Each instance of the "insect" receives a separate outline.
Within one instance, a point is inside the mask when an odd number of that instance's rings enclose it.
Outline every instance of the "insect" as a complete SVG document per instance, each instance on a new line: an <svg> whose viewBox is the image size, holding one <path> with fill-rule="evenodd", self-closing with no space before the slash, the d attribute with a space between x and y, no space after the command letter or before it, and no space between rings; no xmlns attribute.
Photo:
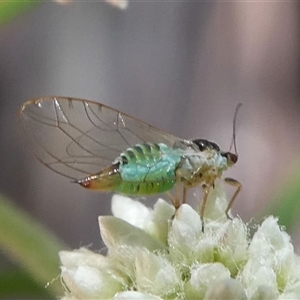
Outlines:
<svg viewBox="0 0 300 300"><path fill-rule="evenodd" d="M149 195L158 193L167 192L175 208L186 202L187 189L200 185L204 192L200 215L203 221L205 207L209 191L216 179L222 176L223 171L235 164L238 159L235 140L235 124L237 112L241 104L236 107L233 125L233 142L235 153L221 151L217 144L206 139L184 140L167 133L133 117L102 104L86 100L62 97L46 97L25 102L19 110L19 121L24 132L30 149L40 162L57 173L72 179L83 187L93 190L115 192L132 196ZM228 213L242 186L237 180L225 177L224 181L237 188L231 199L225 212L229 219ZM183 197L172 196L169 192L173 187L183 185Z"/></svg>

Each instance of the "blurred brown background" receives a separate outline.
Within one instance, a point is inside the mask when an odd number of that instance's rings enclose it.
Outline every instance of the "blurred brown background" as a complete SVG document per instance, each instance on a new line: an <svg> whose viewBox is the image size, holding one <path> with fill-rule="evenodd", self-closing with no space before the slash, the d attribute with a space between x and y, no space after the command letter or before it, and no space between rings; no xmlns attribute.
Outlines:
<svg viewBox="0 0 300 300"><path fill-rule="evenodd" d="M237 140L239 155L239 163L225 174L238 179L244 186L233 209L234 214L238 214L246 221L265 212L279 189L287 182L295 163L300 158L299 31L300 5L295 2L254 2L250 3L232 2L132 2L124 12L104 3L76 2L65 5L49 2L41 5L0 28L0 177L0 191L10 198L53 231L72 248L92 244L95 249L101 247L97 219L98 215L110 213L110 195L97 194L84 190L39 164L24 147L17 128L16 115L18 108L25 100L45 95L59 95L70 96L98 101L137 117L165 130L184 138L206 138L217 142L223 150L228 150L232 135L233 110L239 101L244 104L239 114ZM292 234L296 247L300 246L300 232L295 229Z"/></svg>

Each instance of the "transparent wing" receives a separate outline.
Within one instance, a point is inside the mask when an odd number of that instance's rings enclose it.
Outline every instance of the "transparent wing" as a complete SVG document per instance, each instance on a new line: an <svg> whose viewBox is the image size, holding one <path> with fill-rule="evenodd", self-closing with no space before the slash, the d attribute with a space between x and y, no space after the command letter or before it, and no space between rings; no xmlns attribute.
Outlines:
<svg viewBox="0 0 300 300"><path fill-rule="evenodd" d="M104 167L110 165L121 152L138 143L150 142L155 143L164 143L171 146L180 139L164 132L144 122L102 104L85 100L61 97L47 97L25 102L22 106L19 112L19 121L23 130L26 142L36 157L46 166L56 172L67 177L75 179L81 178L88 175L97 173Z"/></svg>

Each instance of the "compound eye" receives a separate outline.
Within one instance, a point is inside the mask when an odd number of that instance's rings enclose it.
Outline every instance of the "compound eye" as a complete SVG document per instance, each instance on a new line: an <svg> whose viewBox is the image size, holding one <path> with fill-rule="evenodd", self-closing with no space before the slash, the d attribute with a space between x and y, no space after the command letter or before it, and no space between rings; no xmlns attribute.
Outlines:
<svg viewBox="0 0 300 300"><path fill-rule="evenodd" d="M208 141L203 139L196 139L198 140L193 140L193 141L198 147L201 152L207 149L208 147Z"/></svg>
<svg viewBox="0 0 300 300"><path fill-rule="evenodd" d="M198 145L200 151L205 151L203 150L207 149L207 145L206 145L202 142L201 141Z"/></svg>

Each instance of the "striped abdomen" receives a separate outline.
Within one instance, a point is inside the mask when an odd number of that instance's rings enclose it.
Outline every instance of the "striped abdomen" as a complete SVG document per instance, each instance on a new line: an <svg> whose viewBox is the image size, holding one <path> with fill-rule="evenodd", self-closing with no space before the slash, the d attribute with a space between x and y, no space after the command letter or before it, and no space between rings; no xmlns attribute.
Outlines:
<svg viewBox="0 0 300 300"><path fill-rule="evenodd" d="M103 170L98 174L87 178L80 183L85 187L104 191L112 191L129 195L146 195L164 192L169 190L175 185L176 181L175 173L177 165L181 162L181 156L174 149L170 148L164 144L154 144L146 143L144 144L138 144L131 148L129 148L118 157L111 166Z"/></svg>

